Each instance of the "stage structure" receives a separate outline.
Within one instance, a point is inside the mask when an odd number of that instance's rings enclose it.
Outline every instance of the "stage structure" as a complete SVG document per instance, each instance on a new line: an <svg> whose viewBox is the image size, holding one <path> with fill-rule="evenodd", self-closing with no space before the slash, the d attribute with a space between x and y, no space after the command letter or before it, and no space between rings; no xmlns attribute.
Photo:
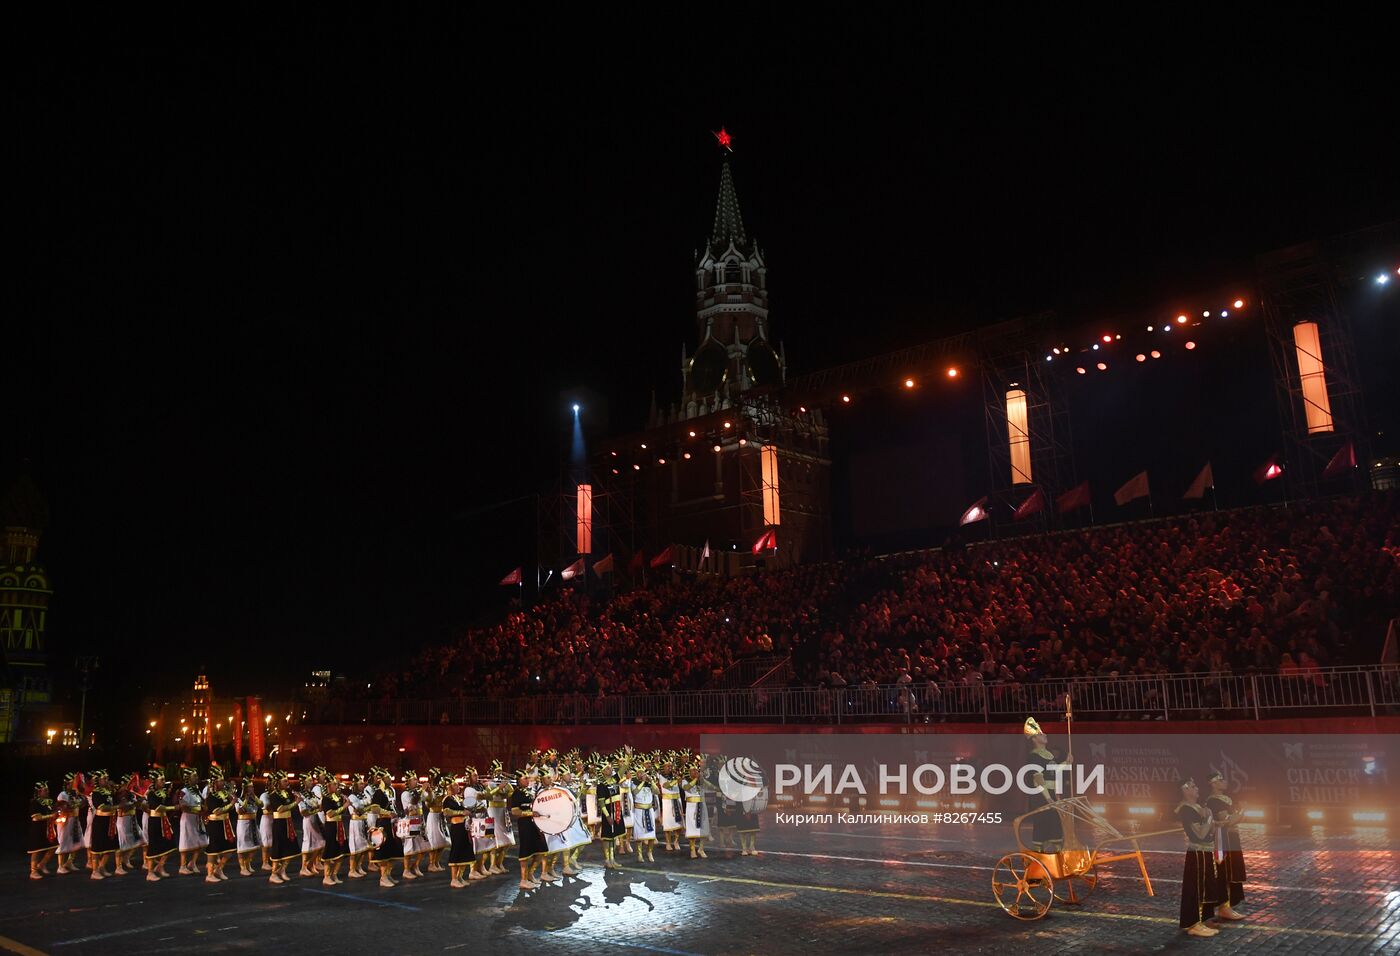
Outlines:
<svg viewBox="0 0 1400 956"><path fill-rule="evenodd" d="M1320 494L1361 491L1367 479L1366 468L1347 467L1338 474L1326 475L1329 463L1350 446L1354 461L1363 465L1370 460L1370 437L1350 318L1342 300L1340 284L1356 251L1385 245L1385 231L1395 231L1391 225L1322 241L1308 242L1257 257L1259 291L1271 357L1279 421L1285 443L1283 476L1290 498L1311 498Z"/></svg>
<svg viewBox="0 0 1400 956"><path fill-rule="evenodd" d="M1058 376L1049 371L1044 360L1045 342L1055 339L1055 314L1047 312L999 324L995 336L984 333L977 336L977 364L981 374L990 483L988 522L994 534L1045 530L1055 525L1054 503L1056 496L1076 483L1068 405ZM1012 517L1017 508L1027 504L1039 491L1040 507L1017 521Z"/></svg>
<svg viewBox="0 0 1400 956"><path fill-rule="evenodd" d="M589 591L610 590L616 580L616 570L622 567L638 546L632 499L627 484L609 470L589 470L578 478L566 476L540 495L537 517L539 587L555 586L566 569L575 569L562 584ZM594 567L611 554L614 560L599 573Z"/></svg>

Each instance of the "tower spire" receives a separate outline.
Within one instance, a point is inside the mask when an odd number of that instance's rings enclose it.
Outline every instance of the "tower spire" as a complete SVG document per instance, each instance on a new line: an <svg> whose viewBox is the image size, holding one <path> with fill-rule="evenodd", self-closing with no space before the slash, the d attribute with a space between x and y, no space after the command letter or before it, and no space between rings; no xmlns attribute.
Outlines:
<svg viewBox="0 0 1400 956"><path fill-rule="evenodd" d="M727 155L722 166L714 223L710 240L711 248L717 256L732 242L737 249L744 249L748 244Z"/></svg>

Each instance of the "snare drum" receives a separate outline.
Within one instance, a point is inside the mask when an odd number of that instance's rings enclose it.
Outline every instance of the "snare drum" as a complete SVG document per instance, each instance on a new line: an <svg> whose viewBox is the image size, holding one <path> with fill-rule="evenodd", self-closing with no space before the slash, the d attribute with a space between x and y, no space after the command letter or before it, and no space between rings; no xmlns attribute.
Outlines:
<svg viewBox="0 0 1400 956"><path fill-rule="evenodd" d="M534 821L540 832L549 835L558 835L567 830L577 816L577 803L574 797L568 790L558 787L550 787L542 790L535 796L531 807Z"/></svg>

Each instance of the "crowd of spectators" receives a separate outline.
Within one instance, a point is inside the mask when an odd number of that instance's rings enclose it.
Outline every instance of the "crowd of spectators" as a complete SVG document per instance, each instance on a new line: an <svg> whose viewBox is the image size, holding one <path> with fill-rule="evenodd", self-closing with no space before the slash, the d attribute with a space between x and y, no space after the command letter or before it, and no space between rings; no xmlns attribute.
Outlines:
<svg viewBox="0 0 1400 956"><path fill-rule="evenodd" d="M705 576L668 580L599 600L566 588L528 609L516 609L493 627L470 630L457 641L425 649L400 673L381 675L371 691L376 698L661 692L715 686L735 662L765 654L790 659L797 684L836 688L883 684L1026 684L1048 679L1209 672L1305 674L1314 667L1374 659L1378 647L1364 646L1400 608L1400 536L1394 495L1371 496L1215 513L886 556L854 555L837 562L729 578Z"/></svg>

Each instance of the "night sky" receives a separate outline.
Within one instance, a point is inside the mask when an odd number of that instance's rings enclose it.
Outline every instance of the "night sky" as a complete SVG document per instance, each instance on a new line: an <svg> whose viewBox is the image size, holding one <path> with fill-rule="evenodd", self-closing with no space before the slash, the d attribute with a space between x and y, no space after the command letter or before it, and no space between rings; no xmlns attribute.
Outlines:
<svg viewBox="0 0 1400 956"><path fill-rule="evenodd" d="M640 425L653 387L664 400L678 395L680 345L694 345L692 254L708 236L720 164L711 130L724 125L735 135L734 173L746 223L768 256L775 328L795 374L1042 308L1088 313L1149 307L1183 288L1212 288L1250 275L1254 253L1400 216L1392 54L1384 30L1294 21L1286 28L1209 21L1150 45L1141 24L1097 39L1064 22L905 24L832 15L811 23L730 7L637 34L604 11L579 24L491 23L399 11L411 20L298 20L278 9L253 20L248 8L218 20L55 19L11 36L19 110L10 134L11 234L20 240L4 334L4 477L28 463L53 513L42 553L57 587L49 629L56 655L101 648L105 678L132 693L183 688L203 662L219 690L251 692L294 681L313 664L361 674L492 609L494 580L519 562L532 522L517 508L474 520L472 509L536 489L556 459L563 389L587 385L607 398L614 429Z"/></svg>

